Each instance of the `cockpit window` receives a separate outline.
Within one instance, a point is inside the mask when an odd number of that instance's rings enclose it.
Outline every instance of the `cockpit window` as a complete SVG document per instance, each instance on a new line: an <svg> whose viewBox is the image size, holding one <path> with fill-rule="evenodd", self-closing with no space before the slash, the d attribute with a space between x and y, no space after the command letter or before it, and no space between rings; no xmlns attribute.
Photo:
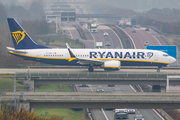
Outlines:
<svg viewBox="0 0 180 120"><path fill-rule="evenodd" d="M167 54L163 54L164 57L170 56Z"/></svg>

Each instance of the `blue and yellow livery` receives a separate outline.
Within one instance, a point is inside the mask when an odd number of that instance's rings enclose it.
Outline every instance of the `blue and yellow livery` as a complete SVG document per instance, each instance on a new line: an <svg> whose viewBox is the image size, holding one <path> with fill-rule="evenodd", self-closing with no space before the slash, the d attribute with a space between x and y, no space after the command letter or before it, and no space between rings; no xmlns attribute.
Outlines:
<svg viewBox="0 0 180 120"><path fill-rule="evenodd" d="M25 59L30 60L56 65L69 65L71 66L76 65L89 66L88 70L90 71L94 71L93 66L100 66L104 68L104 70L119 70L121 66L156 66L158 67L158 71L159 73L159 68L164 67L176 61L176 59L175 58L170 56L166 53L161 51L156 50L136 49L71 49L71 47L67 44L66 43L67 48L65 49L54 49L43 46L37 44L33 41L22 27L12 18L7 18L12 38L14 44L14 48L8 47L9 53L16 56L21 57Z"/></svg>

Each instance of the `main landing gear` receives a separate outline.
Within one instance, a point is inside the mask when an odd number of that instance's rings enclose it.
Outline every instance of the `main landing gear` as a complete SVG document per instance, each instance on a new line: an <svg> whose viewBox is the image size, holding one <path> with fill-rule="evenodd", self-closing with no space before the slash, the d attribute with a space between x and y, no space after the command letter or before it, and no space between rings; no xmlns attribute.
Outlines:
<svg viewBox="0 0 180 120"><path fill-rule="evenodd" d="M93 66L89 66L88 70L90 71L88 72L93 72L94 70Z"/></svg>
<svg viewBox="0 0 180 120"><path fill-rule="evenodd" d="M158 67L157 70L158 74L160 71L160 67Z"/></svg>

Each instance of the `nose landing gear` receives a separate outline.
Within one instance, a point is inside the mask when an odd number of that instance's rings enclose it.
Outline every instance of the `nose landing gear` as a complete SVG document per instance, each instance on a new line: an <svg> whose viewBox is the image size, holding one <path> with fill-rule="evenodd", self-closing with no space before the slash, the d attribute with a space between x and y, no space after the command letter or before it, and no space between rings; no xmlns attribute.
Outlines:
<svg viewBox="0 0 180 120"><path fill-rule="evenodd" d="M158 74L160 71L159 67L157 70Z"/></svg>
<svg viewBox="0 0 180 120"><path fill-rule="evenodd" d="M157 70L158 74L160 72L160 68L162 67L158 67Z"/></svg>

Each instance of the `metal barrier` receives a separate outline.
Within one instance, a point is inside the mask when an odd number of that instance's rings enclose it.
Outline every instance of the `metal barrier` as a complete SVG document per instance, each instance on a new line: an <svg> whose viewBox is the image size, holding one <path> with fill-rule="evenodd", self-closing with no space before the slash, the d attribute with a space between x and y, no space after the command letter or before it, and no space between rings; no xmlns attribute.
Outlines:
<svg viewBox="0 0 180 120"><path fill-rule="evenodd" d="M133 72L135 73L129 72L121 72L123 73L115 72L60 72L62 73L58 72L45 72L29 73L29 74L25 72L26 73L16 73L16 77L25 77L29 76L34 77L39 77L43 78L47 77L64 78L166 78L168 74L169 75L176 75L176 76L180 75L180 73L173 73L169 74L165 73L139 73Z"/></svg>
<svg viewBox="0 0 180 120"><path fill-rule="evenodd" d="M166 101L168 102L172 101L176 102L180 102L180 94L178 93L149 93L145 92L141 93L127 92L118 92L120 93L114 92L99 92L101 93L95 92L84 92L86 93L80 92L33 92L35 93L29 92L24 92L23 100L62 100L68 100L72 101L77 100L88 100L86 101L93 100L102 100L121 101L125 101L123 100L130 101L135 101L142 102L140 101L149 102L155 102L153 101L162 102ZM1 96L1 100L12 100L15 94L16 93L18 97L19 95L20 97L20 92L10 92L6 92L6 94Z"/></svg>

